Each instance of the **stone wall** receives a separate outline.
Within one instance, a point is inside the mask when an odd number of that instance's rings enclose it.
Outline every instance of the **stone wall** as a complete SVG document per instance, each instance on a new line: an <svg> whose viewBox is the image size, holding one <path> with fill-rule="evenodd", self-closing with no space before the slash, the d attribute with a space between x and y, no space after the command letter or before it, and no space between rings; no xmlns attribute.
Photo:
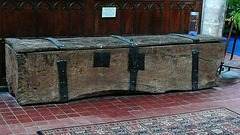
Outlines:
<svg viewBox="0 0 240 135"><path fill-rule="evenodd" d="M222 32L224 27L225 20L226 2L226 0L204 0L203 3L202 17L201 34L211 35L213 36L220 37L222 36Z"/></svg>

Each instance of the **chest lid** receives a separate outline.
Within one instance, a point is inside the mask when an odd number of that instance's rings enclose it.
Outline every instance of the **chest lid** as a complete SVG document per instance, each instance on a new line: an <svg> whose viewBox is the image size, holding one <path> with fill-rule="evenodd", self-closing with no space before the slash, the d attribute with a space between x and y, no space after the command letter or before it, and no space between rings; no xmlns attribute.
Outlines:
<svg viewBox="0 0 240 135"><path fill-rule="evenodd" d="M107 37L87 37L65 38L53 38L31 39L27 39L7 38L5 43L12 47L15 52L21 53L40 52L47 51L70 50L78 50L101 49L110 49L123 48L127 48L131 46L129 43L119 39L114 36L111 36ZM206 43L221 42L225 39L207 35L203 35L191 36L179 34L171 34L167 35L158 35L136 36L127 36L121 37L127 39L131 39L140 47L159 46L172 45L185 44L202 43Z"/></svg>

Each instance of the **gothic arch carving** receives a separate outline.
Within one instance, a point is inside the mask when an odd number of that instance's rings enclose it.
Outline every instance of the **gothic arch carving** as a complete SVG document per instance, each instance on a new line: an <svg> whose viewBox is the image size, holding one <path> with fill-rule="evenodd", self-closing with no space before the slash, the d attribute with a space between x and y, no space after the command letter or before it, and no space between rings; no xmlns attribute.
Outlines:
<svg viewBox="0 0 240 135"><path fill-rule="evenodd" d="M96 2L94 6L96 10L101 10L101 6L103 5L103 2L97 2L97 4Z"/></svg>
<svg viewBox="0 0 240 135"><path fill-rule="evenodd" d="M95 5L95 9L97 10L101 10L102 6L112 6L117 8L118 9L122 9L121 3L111 2L97 2Z"/></svg>
<svg viewBox="0 0 240 135"><path fill-rule="evenodd" d="M70 3L70 9L77 10L83 10L84 8L83 4L82 3L78 1L73 1L75 2Z"/></svg>
<svg viewBox="0 0 240 135"><path fill-rule="evenodd" d="M154 9L162 10L162 3L151 3L150 2L149 9L153 10Z"/></svg>
<svg viewBox="0 0 240 135"><path fill-rule="evenodd" d="M64 10L68 9L68 8L67 4L62 1L58 1L53 4L53 9L60 10Z"/></svg>
<svg viewBox="0 0 240 135"><path fill-rule="evenodd" d="M20 5L20 9L27 10L31 10L35 9L35 6L32 2L28 1L23 1L25 2L21 2Z"/></svg>
<svg viewBox="0 0 240 135"><path fill-rule="evenodd" d="M184 10L191 9L189 10L194 10L196 5L195 6L195 2L188 2L184 4L183 8Z"/></svg>
<svg viewBox="0 0 240 135"><path fill-rule="evenodd" d="M140 3L135 4L138 6L136 6L138 10L145 9L143 10L148 10L149 8L147 4L142 2Z"/></svg>
<svg viewBox="0 0 240 135"><path fill-rule="evenodd" d="M122 3L119 3L113 2L108 5L113 6L117 8L118 9L122 9Z"/></svg>
<svg viewBox="0 0 240 135"><path fill-rule="evenodd" d="M12 1L7 1L3 3L2 8L3 9L9 9L10 10L11 9L16 10L14 9L18 9L17 3Z"/></svg>
<svg viewBox="0 0 240 135"><path fill-rule="evenodd" d="M177 10L175 9L180 10L186 10L186 7L190 7L190 9L194 10L195 4L195 2L172 2L171 5L171 9L173 10Z"/></svg>
<svg viewBox="0 0 240 135"><path fill-rule="evenodd" d="M126 10L132 10L136 9L133 3L129 2L127 2L123 4L123 9Z"/></svg>
<svg viewBox="0 0 240 135"><path fill-rule="evenodd" d="M42 1L37 4L37 9L43 10L47 10L52 9L52 7L50 3L43 1L45 2Z"/></svg>

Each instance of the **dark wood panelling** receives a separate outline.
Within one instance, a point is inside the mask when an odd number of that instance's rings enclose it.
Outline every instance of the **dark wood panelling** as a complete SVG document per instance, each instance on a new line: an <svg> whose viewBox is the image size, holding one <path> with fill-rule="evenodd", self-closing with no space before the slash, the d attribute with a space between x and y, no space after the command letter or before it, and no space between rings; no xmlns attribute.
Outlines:
<svg viewBox="0 0 240 135"><path fill-rule="evenodd" d="M154 3L150 5L149 17L150 21L148 24L149 33L154 34L158 34L162 33L163 21L164 21L163 19L162 4L163 3Z"/></svg>
<svg viewBox="0 0 240 135"><path fill-rule="evenodd" d="M38 10L36 12L36 26L38 26L34 29L36 29L36 37L51 36L55 35L53 33L53 16L52 7L50 3L46 1L42 1L37 4L37 8ZM49 19L46 19L47 18Z"/></svg>
<svg viewBox="0 0 240 135"><path fill-rule="evenodd" d="M170 19L170 29L169 27L170 33L187 33L188 31L189 22L190 14L191 11L196 11L196 2L182 2L176 1L178 2L171 2ZM176 23L177 22L179 23Z"/></svg>
<svg viewBox="0 0 240 135"><path fill-rule="evenodd" d="M5 56L4 44L2 40L0 40L0 86L6 85L6 82L5 78L6 74L5 69L5 59L4 54Z"/></svg>
<svg viewBox="0 0 240 135"><path fill-rule="evenodd" d="M19 16L19 8L20 4L19 6L16 2L9 1L8 1L1 3L2 11L1 9L2 16L1 14L2 18L1 17L2 24L2 28L0 28L1 29L3 33L2 34L3 37L1 38L8 37L17 37L19 33L18 18Z"/></svg>
<svg viewBox="0 0 240 135"><path fill-rule="evenodd" d="M2 36L3 38L2 32L3 34L3 30L1 28L3 28L2 25L2 10L0 10L0 39L0 41Z"/></svg>
<svg viewBox="0 0 240 135"><path fill-rule="evenodd" d="M69 12L68 8L69 8L66 2L60 1L56 1L58 2L55 2L53 6L54 6L53 9L53 30L54 36L69 36L69 29L70 31L69 27L70 27L69 21L70 19Z"/></svg>
<svg viewBox="0 0 240 135"><path fill-rule="evenodd" d="M123 26L121 27L122 31L121 29L123 35L126 35L135 34L136 29L136 25L134 24L136 20L135 17L135 11L134 13L135 8L133 4L129 2L128 2L124 4L122 8L123 10L121 12L122 15L121 16L122 20L121 18L121 23L124 23L120 26Z"/></svg>
<svg viewBox="0 0 240 135"><path fill-rule="evenodd" d="M2 38L9 37L33 37L64 36L68 37L73 36L104 36L113 34L124 35L137 35L160 34L165 34L174 32L177 33L187 33L188 29L189 15L191 11L199 11L201 15L202 0L127 0L54 0L0 0L1 10L1 19L0 26L2 30L0 34ZM103 6L112 6L117 7L117 16L114 18L102 18L101 15Z"/></svg>
<svg viewBox="0 0 240 135"><path fill-rule="evenodd" d="M73 1L75 2L70 3L70 9L69 13L70 15L69 22L70 20L69 25L70 23L69 28L70 26L69 36L83 36L84 34L84 27L85 23L84 20L85 18L84 13L84 8L82 3L78 1Z"/></svg>
<svg viewBox="0 0 240 135"><path fill-rule="evenodd" d="M108 28L107 23L108 19L107 18L103 18L102 20L101 16L102 6L107 5L105 4L100 1L101 2L96 2L94 6L94 21L95 19L94 24L94 36L102 36L107 35L107 30Z"/></svg>
<svg viewBox="0 0 240 135"><path fill-rule="evenodd" d="M19 28L18 26L19 32L19 36L24 37L32 37L32 35L35 35L36 31L35 32L36 28L36 19L35 6L33 2L27 1L22 1L24 2L20 2L19 10L18 11L18 15L19 15L18 17L17 24L19 24ZM7 33L7 28L6 31Z"/></svg>
<svg viewBox="0 0 240 135"><path fill-rule="evenodd" d="M180 33L187 33L188 29L189 19L191 11L199 11L201 19L202 0L0 0L0 38L15 37L29 37L33 38L40 37L61 37L84 36L97 36L120 35L146 35L157 34ZM101 15L103 6L112 6L117 7L117 14L115 18L102 18ZM0 79L5 76L4 57L4 47L3 43L0 48L1 55L0 59L1 70Z"/></svg>
<svg viewBox="0 0 240 135"><path fill-rule="evenodd" d="M200 23L201 25L201 21L202 13L201 15L202 9L203 4L202 1L196 1L196 8L195 6L197 12L198 11L200 13L199 16L199 23L200 21L198 31L199 33L200 31L201 26Z"/></svg>
<svg viewBox="0 0 240 135"><path fill-rule="evenodd" d="M144 35L145 33L145 35L149 33L148 30L149 29L148 26L149 26L148 24L150 21L149 16L148 12L149 14L149 10L150 11L147 3L138 3L136 7L137 8L136 11L136 30L135 34L142 35Z"/></svg>
<svg viewBox="0 0 240 135"><path fill-rule="evenodd" d="M173 2L171 4L170 11L170 15L169 20L170 24L169 29L168 27L170 33L177 33L179 30L180 26L181 12L181 7L177 4L179 3ZM179 23L176 23L177 22Z"/></svg>
<svg viewBox="0 0 240 135"><path fill-rule="evenodd" d="M162 21L162 6L163 2L153 1L152 2L146 1L113 1L115 2L109 1L98 1L95 5L95 15L94 13L95 18L95 22L94 26L95 36L107 35L111 34L126 35L139 35L156 34L160 34ZM101 9L105 6L113 6L117 7L117 17L115 18L101 18Z"/></svg>

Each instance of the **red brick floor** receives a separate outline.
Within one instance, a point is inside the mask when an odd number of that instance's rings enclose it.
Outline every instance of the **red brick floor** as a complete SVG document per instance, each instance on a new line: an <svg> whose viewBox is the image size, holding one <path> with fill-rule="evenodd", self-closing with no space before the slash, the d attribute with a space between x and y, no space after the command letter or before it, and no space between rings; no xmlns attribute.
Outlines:
<svg viewBox="0 0 240 135"><path fill-rule="evenodd" d="M240 113L240 79L232 79L228 80L222 80L222 86L209 89L191 92L179 92L163 94L147 95L123 96L109 96L87 99L77 101L68 103L60 104L37 105L29 106L20 106L12 96L8 93L0 93L0 135L35 135L37 130L41 130L55 128L89 124L110 122L115 121L132 119L146 117L157 116L181 113L201 110L213 108L226 107L236 112Z"/></svg>

